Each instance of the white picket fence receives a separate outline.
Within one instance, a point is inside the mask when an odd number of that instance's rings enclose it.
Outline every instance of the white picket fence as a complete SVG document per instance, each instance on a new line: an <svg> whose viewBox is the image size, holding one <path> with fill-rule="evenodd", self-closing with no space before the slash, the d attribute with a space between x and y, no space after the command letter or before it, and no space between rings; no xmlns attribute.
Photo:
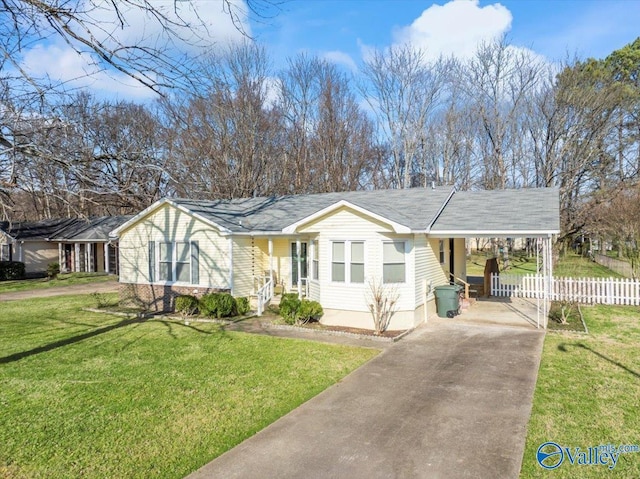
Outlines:
<svg viewBox="0 0 640 479"><path fill-rule="evenodd" d="M573 278L553 277L549 289L549 300L554 301L571 301L586 304L634 305L640 305L640 281L626 278ZM539 299L544 299L544 276L535 274L527 275L499 274L491 274L491 292L492 296L515 297Z"/></svg>

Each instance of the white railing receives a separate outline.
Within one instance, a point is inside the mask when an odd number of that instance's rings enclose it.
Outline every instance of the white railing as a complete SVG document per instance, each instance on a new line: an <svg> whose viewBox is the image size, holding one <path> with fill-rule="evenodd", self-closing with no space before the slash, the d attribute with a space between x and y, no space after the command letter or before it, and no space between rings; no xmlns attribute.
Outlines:
<svg viewBox="0 0 640 479"><path fill-rule="evenodd" d="M626 278L581 278L553 277L549 286L549 301L570 301L587 304L630 305L640 305L640 281ZM544 277L538 274L524 275L502 274L491 274L491 292L492 296L515 297L539 299L544 299Z"/></svg>
<svg viewBox="0 0 640 479"><path fill-rule="evenodd" d="M274 293L273 281L269 277L263 286L258 289L256 293L257 299L257 315L260 316L263 314L266 305L270 302L273 297Z"/></svg>

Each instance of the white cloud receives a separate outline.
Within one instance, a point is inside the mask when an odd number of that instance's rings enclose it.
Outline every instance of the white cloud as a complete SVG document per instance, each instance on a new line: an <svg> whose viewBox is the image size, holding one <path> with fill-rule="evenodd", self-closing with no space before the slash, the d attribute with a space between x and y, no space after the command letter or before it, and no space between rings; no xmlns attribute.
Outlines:
<svg viewBox="0 0 640 479"><path fill-rule="evenodd" d="M495 40L511 29L512 16L509 10L501 4L497 3L480 7L479 0L454 0L442 5L434 4L428 8L410 25L399 29L394 33L396 44L409 44L424 49L429 58L436 58L442 54L446 56L452 55L464 60L472 56L481 42Z"/></svg>
<svg viewBox="0 0 640 479"><path fill-rule="evenodd" d="M164 49L171 55L176 57L187 54L196 55L210 52L216 48L245 39L243 33L250 34L245 0L232 0L231 4L242 32L235 25L228 10L224 10L222 0L193 0L189 1L155 0L150 3L155 9L165 15L177 36L168 36L161 23L149 15L124 4L120 5L123 22L121 26L109 1L103 0L91 12L92 33L99 40L109 45L119 44ZM99 68L90 54L79 54L60 38L53 42L39 44L24 53L21 66L26 72L36 77L48 76L54 81L65 82L70 88L86 87L98 94L106 96L114 95L121 98L136 99L152 98L157 95L130 77L114 70ZM190 26L179 29L179 25ZM80 47L84 52L87 47Z"/></svg>
<svg viewBox="0 0 640 479"><path fill-rule="evenodd" d="M248 12L245 0L230 0L228 8L222 0L155 0L149 4L167 20L160 21L155 16L123 3L120 4L120 15L124 22L120 23L109 0L102 0L92 14L101 31L92 32L104 41L111 35L121 43L155 47L165 46L167 41L172 42L175 48L182 52L201 53L215 46L239 41L244 38L243 33L250 35L251 31L248 19ZM168 35L163 23L168 24L175 35Z"/></svg>
<svg viewBox="0 0 640 479"><path fill-rule="evenodd" d="M349 54L339 51L330 51L323 54L323 58L332 63L345 66L353 72L357 71L357 66L355 62Z"/></svg>

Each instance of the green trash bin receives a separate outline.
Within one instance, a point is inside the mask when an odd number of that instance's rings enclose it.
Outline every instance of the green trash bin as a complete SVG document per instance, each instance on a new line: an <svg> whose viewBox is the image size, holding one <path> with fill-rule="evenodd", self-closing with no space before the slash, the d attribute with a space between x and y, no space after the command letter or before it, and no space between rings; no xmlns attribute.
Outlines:
<svg viewBox="0 0 640 479"><path fill-rule="evenodd" d="M434 287L434 291L436 299L437 313L439 317L446 318L452 318L458 314L460 306L459 299L459 292L461 291L462 287L458 285L443 285Z"/></svg>

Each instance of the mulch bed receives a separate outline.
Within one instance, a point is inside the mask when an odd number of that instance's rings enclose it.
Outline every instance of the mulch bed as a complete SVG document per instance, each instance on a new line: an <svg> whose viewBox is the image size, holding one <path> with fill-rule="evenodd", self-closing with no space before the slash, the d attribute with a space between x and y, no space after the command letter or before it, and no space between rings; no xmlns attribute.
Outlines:
<svg viewBox="0 0 640 479"><path fill-rule="evenodd" d="M376 334L373 330L364 329L349 327L326 325L321 324L317 322L311 322L309 323L295 326L313 330L330 331L341 332L365 336L389 338L392 339L404 334L407 330L389 330L385 331L380 334Z"/></svg>

